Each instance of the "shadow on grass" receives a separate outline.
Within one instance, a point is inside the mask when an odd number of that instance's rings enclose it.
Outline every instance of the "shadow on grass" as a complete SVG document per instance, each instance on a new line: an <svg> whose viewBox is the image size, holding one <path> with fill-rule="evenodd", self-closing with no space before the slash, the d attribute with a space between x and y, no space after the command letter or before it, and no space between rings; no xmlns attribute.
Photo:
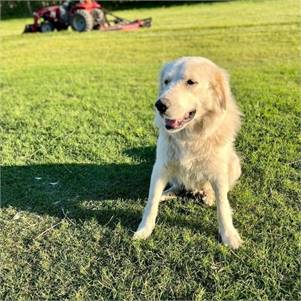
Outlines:
<svg viewBox="0 0 301 301"><path fill-rule="evenodd" d="M11 206L19 210L36 213L40 215L49 215L63 218L66 212L70 218L79 221L95 218L99 224L114 228L118 222L129 231L135 231L142 214L140 205L144 205L147 196L152 166L154 162L155 147L146 147L126 150L125 155L136 158L139 164L49 164L18 166L2 166L2 208ZM172 217L164 214L159 217L161 221L170 225L202 230L215 235L202 221L187 219L188 214L184 208Z"/></svg>
<svg viewBox="0 0 301 301"><path fill-rule="evenodd" d="M54 216L62 217L63 213L62 208L70 213L70 217L81 220L94 217L102 224L106 224L112 216L112 206L107 208L101 206L101 210L86 209L82 204L84 201L88 202L92 200L96 208L100 205L98 202L106 203L105 200L117 200L120 202L126 202L132 200L138 201L147 197L149 182L155 151L154 147L148 147L144 148L136 148L125 151L126 155L136 158L139 164L46 164L19 166L2 166L2 207L12 206L18 209L37 213L41 215L46 214ZM139 220L141 212L126 212L126 209L117 208L114 212L114 216L121 217L118 219L122 220L124 215L128 217L132 215L132 220Z"/></svg>

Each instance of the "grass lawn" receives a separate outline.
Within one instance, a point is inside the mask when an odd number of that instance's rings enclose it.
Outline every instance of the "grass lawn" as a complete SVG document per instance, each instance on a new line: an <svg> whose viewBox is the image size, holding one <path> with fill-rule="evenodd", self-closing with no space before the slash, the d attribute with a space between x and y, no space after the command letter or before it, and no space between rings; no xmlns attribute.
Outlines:
<svg viewBox="0 0 301 301"><path fill-rule="evenodd" d="M0 280L0 300L172 300L176 299L213 300L300 300L300 269L298 258L300 254L299 209L300 186L298 169L300 165L298 140L300 109L300 12L300 2L293 0L273 0L269 1L237 1L228 3L179 5L169 7L122 11L120 15L130 18L153 16L153 28L134 32L93 32L82 34L71 32L21 35L24 25L32 20L21 19L0 22L1 149ZM216 208L207 208L193 199L179 199L161 205L156 229L148 241L133 242L131 238L139 222L147 196L150 175L155 153L156 131L153 126L153 105L157 95L157 73L164 62L185 55L198 55L208 57L229 71L234 94L244 114L244 122L236 144L243 160L243 176L229 197L234 210L234 222L245 241L241 249L233 251L217 242Z"/></svg>

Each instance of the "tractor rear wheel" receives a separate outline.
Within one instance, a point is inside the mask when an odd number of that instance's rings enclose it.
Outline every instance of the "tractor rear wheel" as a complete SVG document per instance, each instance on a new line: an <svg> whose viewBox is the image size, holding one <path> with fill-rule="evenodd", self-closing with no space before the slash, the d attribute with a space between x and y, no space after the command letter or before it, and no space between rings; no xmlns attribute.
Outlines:
<svg viewBox="0 0 301 301"><path fill-rule="evenodd" d="M105 20L103 11L100 9L94 9L94 11L93 9L91 13L93 20L93 27L96 28L103 24Z"/></svg>
<svg viewBox="0 0 301 301"><path fill-rule="evenodd" d="M43 22L42 21L40 28L40 29L42 33L51 32L54 30L54 26L51 22L47 21Z"/></svg>
<svg viewBox="0 0 301 301"><path fill-rule="evenodd" d="M74 15L71 20L71 25L72 29L79 32L90 31L93 27L93 18L91 14L84 10L78 10Z"/></svg>

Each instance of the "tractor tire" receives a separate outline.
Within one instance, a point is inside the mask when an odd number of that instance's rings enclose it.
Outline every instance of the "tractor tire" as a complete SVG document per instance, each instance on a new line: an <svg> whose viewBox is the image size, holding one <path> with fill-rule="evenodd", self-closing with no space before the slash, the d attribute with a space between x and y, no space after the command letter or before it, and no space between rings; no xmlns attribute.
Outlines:
<svg viewBox="0 0 301 301"><path fill-rule="evenodd" d="M89 31L93 28L93 18L91 14L84 10L78 10L74 15L71 20L71 26L74 31L82 32Z"/></svg>
<svg viewBox="0 0 301 301"><path fill-rule="evenodd" d="M54 26L51 22L47 21L43 22L42 21L40 28L40 29L42 33L52 32L54 30Z"/></svg>
<svg viewBox="0 0 301 301"><path fill-rule="evenodd" d="M94 11L93 9L91 13L93 20L93 27L96 28L103 24L105 21L105 19L103 11L100 9L94 9Z"/></svg>

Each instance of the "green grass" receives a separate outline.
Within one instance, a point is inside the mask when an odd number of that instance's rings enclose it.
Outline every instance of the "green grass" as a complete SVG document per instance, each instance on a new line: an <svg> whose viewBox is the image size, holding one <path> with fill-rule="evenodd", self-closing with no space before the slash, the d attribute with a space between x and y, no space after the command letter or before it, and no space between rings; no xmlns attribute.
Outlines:
<svg viewBox="0 0 301 301"><path fill-rule="evenodd" d="M298 168L300 164L298 139L300 110L300 23L300 4L296 1L272 0L206 4L178 5L173 7L122 11L121 15L131 18L153 16L153 28L134 32L84 33L63 32L49 34L21 35L23 26L31 20L20 19L0 22L1 52L1 174L0 261L0 300L109 300L172 300L176 299L213 300L300 300L300 265L299 201L300 193ZM210 58L230 72L233 92L244 114L244 122L236 145L243 159L243 176L229 196L234 210L234 222L245 241L241 249L234 252L217 242L216 208L209 209L192 199L182 199L162 204L156 229L148 241L132 242L131 237L139 222L146 198L155 151L156 131L153 127L153 104L157 94L157 76L162 63L184 55L200 55Z"/></svg>

